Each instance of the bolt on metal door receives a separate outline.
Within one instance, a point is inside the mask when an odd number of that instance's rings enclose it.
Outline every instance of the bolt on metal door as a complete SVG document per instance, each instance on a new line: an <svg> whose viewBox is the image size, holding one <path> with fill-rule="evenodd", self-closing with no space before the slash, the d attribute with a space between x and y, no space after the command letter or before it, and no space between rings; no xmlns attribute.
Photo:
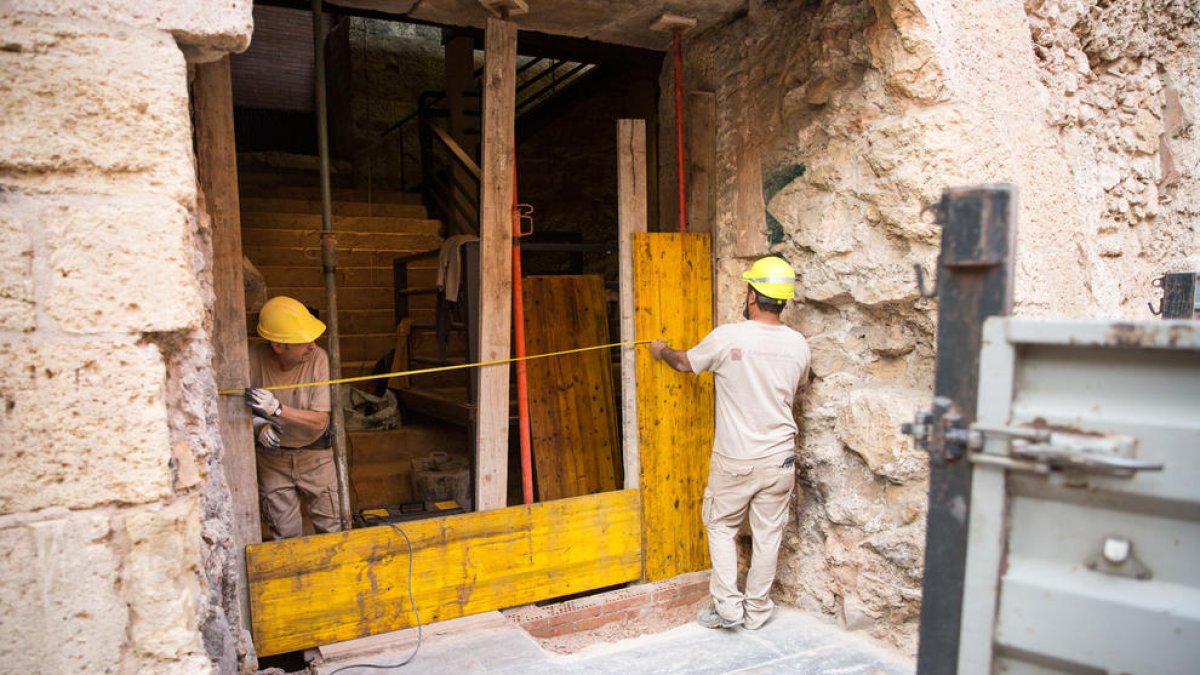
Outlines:
<svg viewBox="0 0 1200 675"><path fill-rule="evenodd" d="M976 421L961 434L972 469L968 543L957 672L962 673L1195 673L1200 663L1200 366L1200 325L1182 321L1124 323L1051 321L995 317L984 324Z"/></svg>

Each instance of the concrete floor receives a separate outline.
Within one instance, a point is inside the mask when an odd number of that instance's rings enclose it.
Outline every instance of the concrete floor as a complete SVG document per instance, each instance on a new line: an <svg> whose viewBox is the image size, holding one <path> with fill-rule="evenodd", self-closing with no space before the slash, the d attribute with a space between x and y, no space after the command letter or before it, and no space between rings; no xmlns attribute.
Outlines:
<svg viewBox="0 0 1200 675"><path fill-rule="evenodd" d="M913 661L879 646L862 635L843 631L803 612L781 607L772 621L759 631L706 629L693 623L665 632L612 643L599 643L567 656L544 651L528 634L496 613L426 627L420 651L407 667L390 671L440 674L485 673L524 675L531 673L621 673L628 675L639 673L800 673L850 675L911 675L915 670ZM322 649L324 663L317 669L318 675L365 675L381 671L347 666L354 664L394 664L404 660L412 651L416 633L403 630L388 637L371 638Z"/></svg>

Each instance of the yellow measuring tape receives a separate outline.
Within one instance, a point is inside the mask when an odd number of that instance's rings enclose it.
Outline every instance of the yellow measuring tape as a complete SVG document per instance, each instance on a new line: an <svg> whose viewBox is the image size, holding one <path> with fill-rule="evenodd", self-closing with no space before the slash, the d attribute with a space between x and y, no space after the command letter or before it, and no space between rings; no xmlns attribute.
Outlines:
<svg viewBox="0 0 1200 675"><path fill-rule="evenodd" d="M279 385L262 388L270 391L366 381L379 379L424 374L511 363L585 352L616 347L631 346L650 343L652 339L614 343L560 351L550 353L476 363L471 363L381 374L289 385ZM240 395L245 392L245 388L219 390L218 395Z"/></svg>

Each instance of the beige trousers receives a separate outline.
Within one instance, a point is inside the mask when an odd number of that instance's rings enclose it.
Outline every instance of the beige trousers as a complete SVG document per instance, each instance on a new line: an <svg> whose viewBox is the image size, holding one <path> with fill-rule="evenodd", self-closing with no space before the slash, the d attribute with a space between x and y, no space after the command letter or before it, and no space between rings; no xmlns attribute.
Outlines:
<svg viewBox="0 0 1200 675"><path fill-rule="evenodd" d="M336 474L332 449L278 451L258 447L256 454L259 492L264 517L271 531L273 540L303 536L303 524L300 508L301 497L317 533L333 532L341 530L340 522Z"/></svg>
<svg viewBox="0 0 1200 675"><path fill-rule="evenodd" d="M772 615L775 605L768 596L775 577L778 552L789 511L790 498L795 482L795 462L784 462L794 455L788 452L754 460L736 460L713 453L708 483L702 507L702 518L707 529L712 567L710 590L717 612L725 619L743 619L747 628L760 628ZM748 514L753 541L752 556L743 594L737 587L738 564L735 535Z"/></svg>

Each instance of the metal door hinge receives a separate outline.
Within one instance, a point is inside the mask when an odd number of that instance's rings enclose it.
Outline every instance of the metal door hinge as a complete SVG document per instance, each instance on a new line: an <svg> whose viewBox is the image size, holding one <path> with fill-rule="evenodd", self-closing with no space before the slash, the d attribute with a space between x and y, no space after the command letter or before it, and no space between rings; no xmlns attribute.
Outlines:
<svg viewBox="0 0 1200 675"><path fill-rule="evenodd" d="M1052 472L1101 474L1111 476L1128 478L1140 471L1161 471L1165 467L1162 463L1135 459L1138 439L1122 434L1104 434L1084 431L1033 427L1010 427L973 424L967 432L970 462L995 465L1014 470L1045 474ZM1008 455L988 454L980 452L988 436L1002 436L1008 438Z"/></svg>
<svg viewBox="0 0 1200 675"><path fill-rule="evenodd" d="M901 432L914 438L916 445L930 453L932 460L938 463L953 462L964 456L968 448L969 434L964 419L953 401L945 397L935 397L931 410L917 412L913 422L901 424Z"/></svg>

